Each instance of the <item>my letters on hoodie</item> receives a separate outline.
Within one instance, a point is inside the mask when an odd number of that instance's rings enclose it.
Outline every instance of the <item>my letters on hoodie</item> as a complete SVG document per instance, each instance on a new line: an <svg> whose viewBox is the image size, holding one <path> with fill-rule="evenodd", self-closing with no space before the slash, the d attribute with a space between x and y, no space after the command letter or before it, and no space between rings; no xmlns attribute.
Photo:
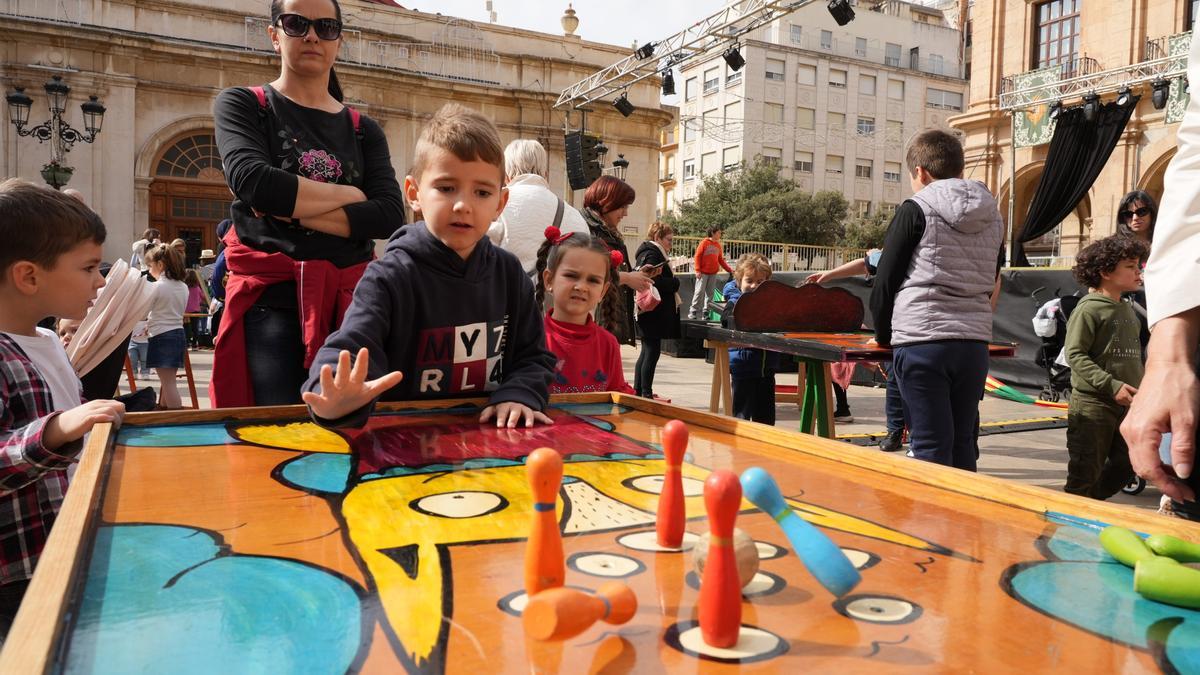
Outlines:
<svg viewBox="0 0 1200 675"><path fill-rule="evenodd" d="M502 355L504 347L508 316L503 320L424 329L419 332L417 342L416 370L418 374L419 392L425 394L469 393L496 390L503 379Z"/></svg>

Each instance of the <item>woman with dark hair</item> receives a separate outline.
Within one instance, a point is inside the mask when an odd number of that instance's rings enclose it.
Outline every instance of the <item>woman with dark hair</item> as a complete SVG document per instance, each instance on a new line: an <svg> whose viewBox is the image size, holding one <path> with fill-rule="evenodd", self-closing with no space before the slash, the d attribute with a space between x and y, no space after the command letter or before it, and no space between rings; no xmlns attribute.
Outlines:
<svg viewBox="0 0 1200 675"><path fill-rule="evenodd" d="M655 270L653 284L660 294L660 304L648 311L640 311L637 316L637 326L642 341L641 350L635 366L634 393L645 398L653 398L653 383L663 339L676 339L680 337L680 310L677 302L679 283L670 267L669 254L673 239L673 228L662 222L654 222L646 234L647 240L640 245L636 254L636 264L643 269L649 266Z"/></svg>
<svg viewBox="0 0 1200 675"><path fill-rule="evenodd" d="M298 403L307 368L327 335L339 326L356 284L373 255L374 240L388 238L404 223L403 198L392 166L386 138L377 123L342 104L342 92L333 68L341 42L342 14L337 0L276 0L270 3L271 23L267 33L282 62L279 78L261 87L234 87L221 92L215 104L216 137L228 185L236 197L230 210L234 226L224 237L226 262L230 271L224 314L216 345L211 394L214 407Z"/></svg>
<svg viewBox="0 0 1200 675"><path fill-rule="evenodd" d="M1147 192L1140 190L1135 190L1126 194L1121 200L1117 213L1118 220L1117 229L1117 234L1136 237L1143 240L1148 244L1152 243L1158 208L1155 201Z"/></svg>
<svg viewBox="0 0 1200 675"><path fill-rule="evenodd" d="M628 207L635 201L635 190L623 181L612 176L601 176L585 191L584 207L581 211L593 237L599 238L612 250L620 251L624 259L618 270L620 285L610 285L604 299L597 308L595 319L600 326L614 334L620 343L634 345L634 311L633 292L649 288L652 283L650 275L653 268L647 265L636 271L631 266L629 255L618 225L628 213Z"/></svg>

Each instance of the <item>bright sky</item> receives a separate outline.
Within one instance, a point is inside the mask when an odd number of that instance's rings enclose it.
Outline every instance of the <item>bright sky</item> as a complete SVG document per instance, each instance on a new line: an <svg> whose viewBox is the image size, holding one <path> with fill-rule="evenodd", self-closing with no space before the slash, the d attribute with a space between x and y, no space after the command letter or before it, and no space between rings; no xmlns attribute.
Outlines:
<svg viewBox="0 0 1200 675"><path fill-rule="evenodd" d="M636 41L640 44L674 34L724 6L723 0L574 0L573 5L580 23L576 33L585 40L627 46ZM560 19L568 4L567 0L491 0L498 24L562 35ZM482 23L490 22L485 0L400 0L400 4L409 8L463 18Z"/></svg>

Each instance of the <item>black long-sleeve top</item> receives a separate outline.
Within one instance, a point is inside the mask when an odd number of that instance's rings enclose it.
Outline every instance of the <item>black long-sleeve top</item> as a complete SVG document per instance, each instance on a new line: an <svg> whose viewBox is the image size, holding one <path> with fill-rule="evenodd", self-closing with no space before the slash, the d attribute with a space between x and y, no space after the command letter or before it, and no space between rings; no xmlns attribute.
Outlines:
<svg viewBox="0 0 1200 675"><path fill-rule="evenodd" d="M327 260L342 268L370 260L375 239L387 239L404 224L403 196L391 163L387 140L378 124L365 115L360 117L361 140L357 137L348 109L335 114L298 105L266 85L267 109L263 110L252 90L242 87L227 88L218 95L214 108L216 139L228 185L236 198L230 210L241 242L264 252L282 252L297 260ZM300 175L315 180L356 186L364 192L368 201L343 206L349 222L350 236L345 238L311 230L293 222L271 216L289 217L294 213ZM268 216L255 217L254 209Z"/></svg>
<svg viewBox="0 0 1200 675"><path fill-rule="evenodd" d="M869 301L870 310L873 317L876 343L889 347L891 342L892 315L896 296L908 275L913 255L925 231L926 223L923 211L914 201L906 200L897 207L886 234ZM1005 251L1002 245L998 256L996 272L998 277L1004 263Z"/></svg>

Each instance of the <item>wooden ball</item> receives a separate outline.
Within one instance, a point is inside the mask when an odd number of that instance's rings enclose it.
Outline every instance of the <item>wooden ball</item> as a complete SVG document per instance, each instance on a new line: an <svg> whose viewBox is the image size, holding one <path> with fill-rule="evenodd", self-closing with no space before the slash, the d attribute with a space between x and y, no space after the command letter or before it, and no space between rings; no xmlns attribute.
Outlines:
<svg viewBox="0 0 1200 675"><path fill-rule="evenodd" d="M743 588L750 582L758 571L760 561L757 548L753 539L741 529L735 528L733 532L733 542L738 573L740 583ZM693 548L693 564L697 575L702 577L709 550L711 534L705 532Z"/></svg>

